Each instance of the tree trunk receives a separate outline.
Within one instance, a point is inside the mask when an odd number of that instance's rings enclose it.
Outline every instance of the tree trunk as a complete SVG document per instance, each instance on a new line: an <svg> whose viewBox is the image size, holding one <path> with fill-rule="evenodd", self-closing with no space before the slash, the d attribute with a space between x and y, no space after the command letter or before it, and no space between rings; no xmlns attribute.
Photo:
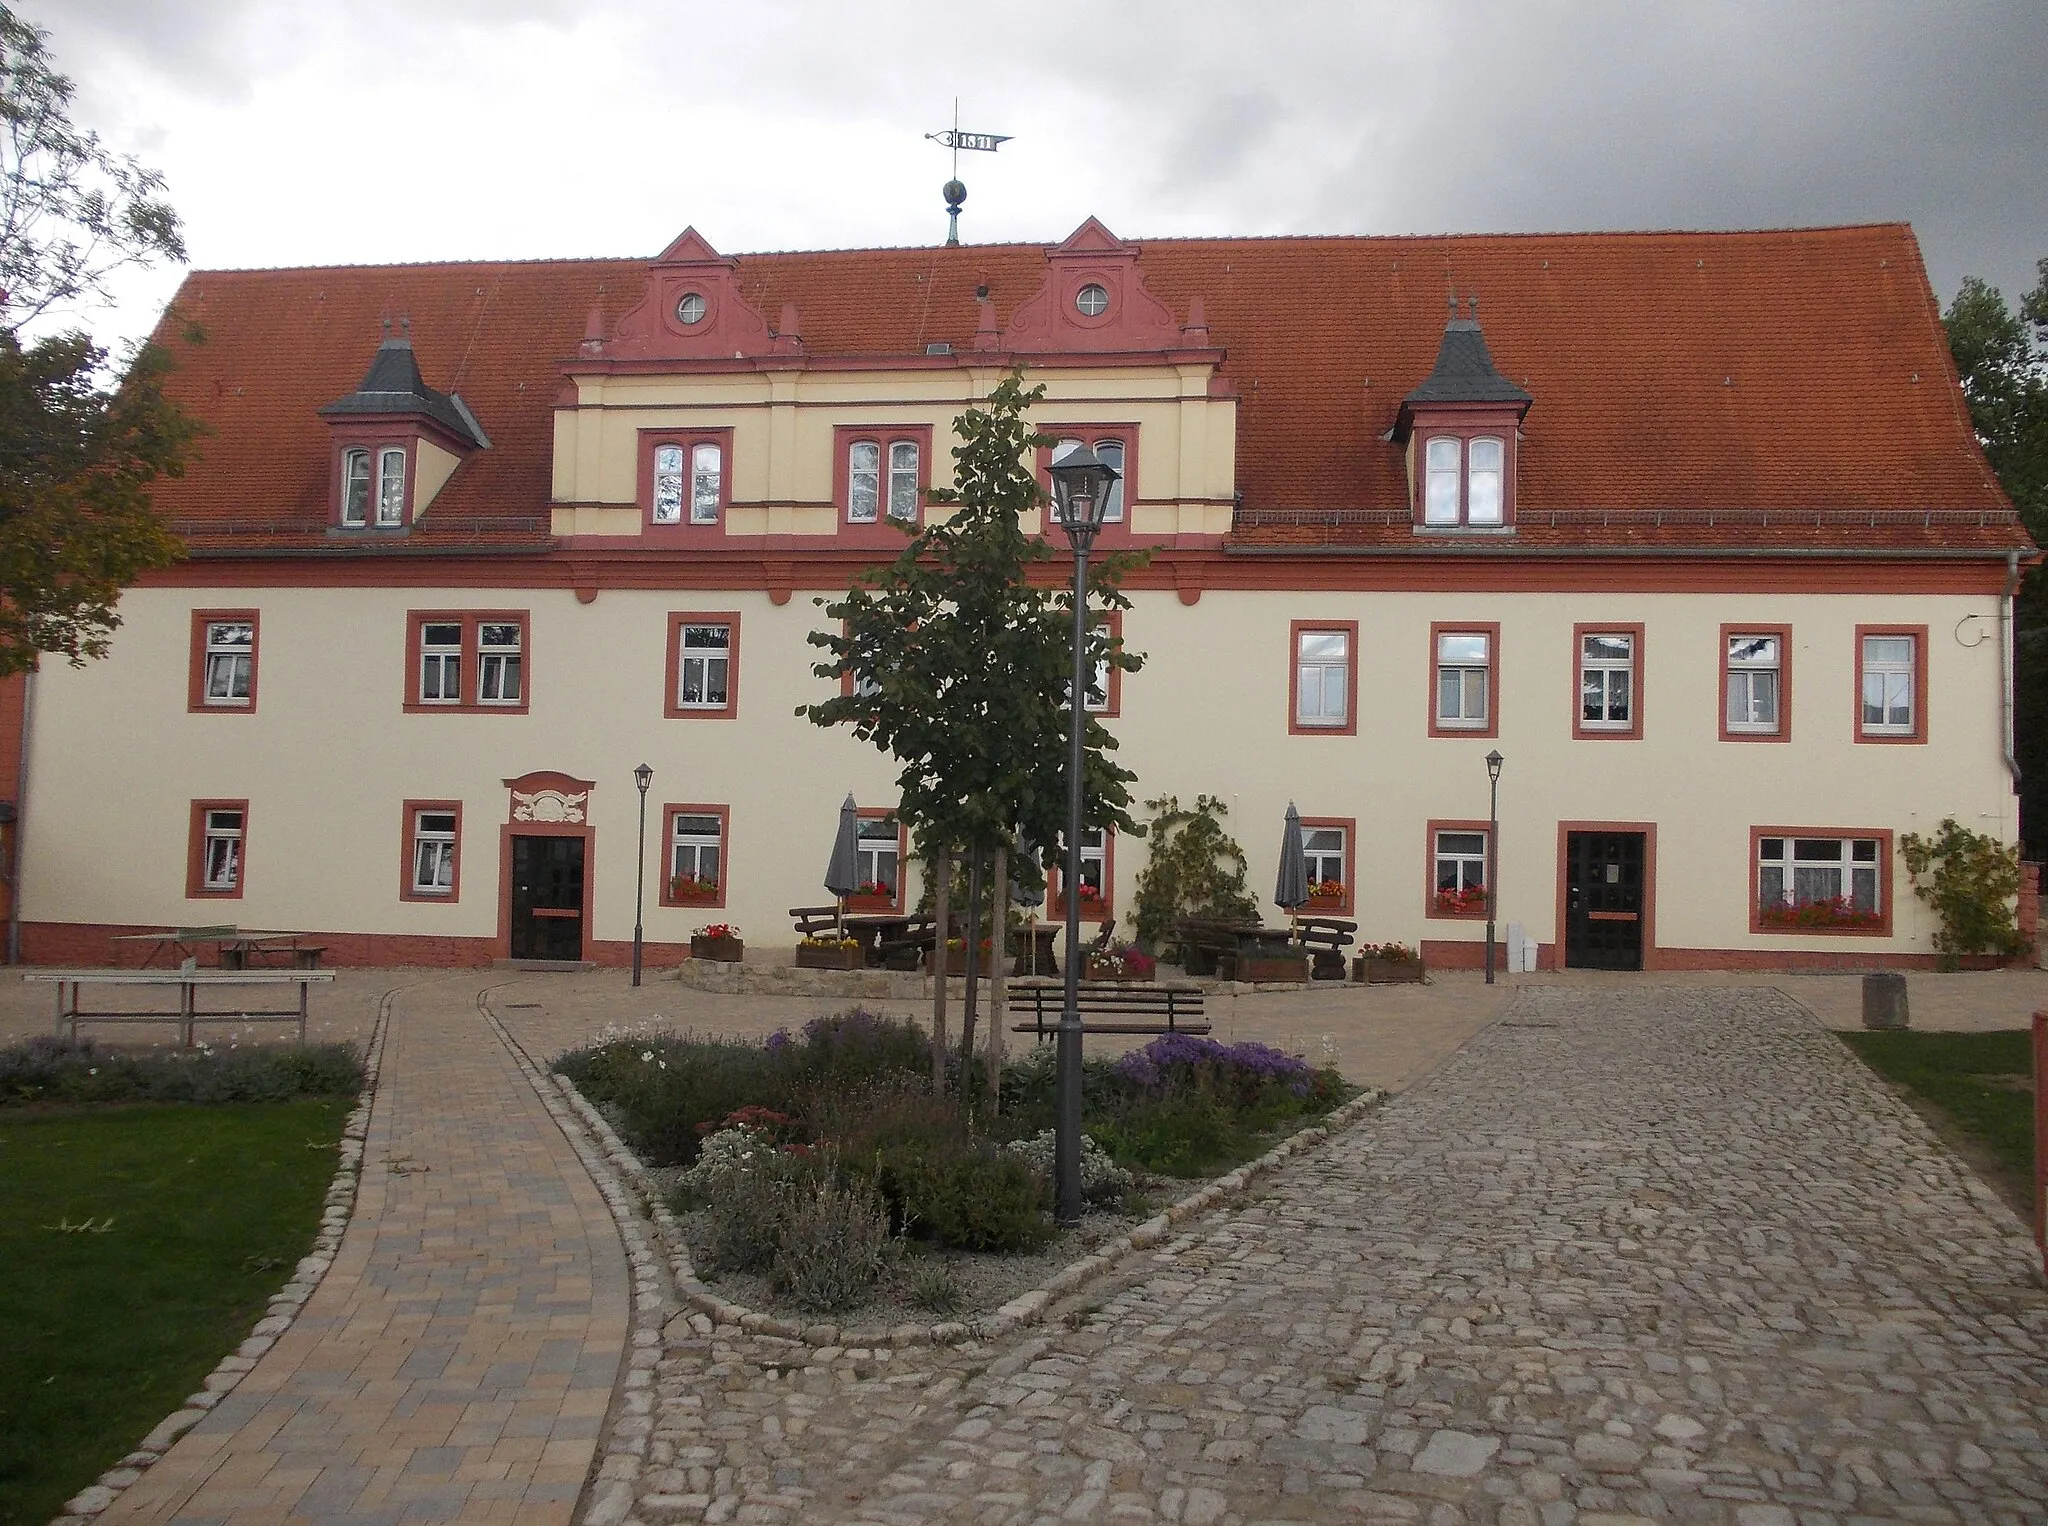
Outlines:
<svg viewBox="0 0 2048 1526"><path fill-rule="evenodd" d="M968 876L968 904L964 926L964 969L966 978L962 1018L962 1046L963 1096L967 1093L974 1047L977 1010L978 949L981 914L981 884L982 854L979 842L969 845Z"/></svg>
<svg viewBox="0 0 2048 1526"><path fill-rule="evenodd" d="M991 1112L1000 1111L1000 1078L1004 1055L1004 1032L1007 959L1007 927L1010 898L1009 864L1006 845L998 841L993 856L991 959L992 963L986 1046L986 1065Z"/></svg>
<svg viewBox="0 0 2048 1526"><path fill-rule="evenodd" d="M947 1031L947 1001L946 948L949 924L952 854L949 846L941 845L934 850L932 865L936 886L934 897L934 952L930 963L934 972L934 996L932 1041L933 1089L935 1095L943 1095L946 1089Z"/></svg>

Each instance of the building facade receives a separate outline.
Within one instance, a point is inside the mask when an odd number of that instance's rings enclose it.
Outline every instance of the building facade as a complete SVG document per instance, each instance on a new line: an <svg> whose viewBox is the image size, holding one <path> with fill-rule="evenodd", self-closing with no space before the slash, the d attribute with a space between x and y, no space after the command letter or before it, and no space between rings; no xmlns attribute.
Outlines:
<svg viewBox="0 0 2048 1526"><path fill-rule="evenodd" d="M201 462L157 495L192 555L129 593L109 658L17 685L20 945L30 960L108 960L117 933L205 923L316 933L339 962L481 963L497 957L626 958L641 867L650 957L680 956L694 927L732 921L755 947L793 943L787 908L817 903L841 799L861 804L864 905L899 906L920 890L892 806L890 760L795 713L828 692L807 638L860 569L892 557L950 475L954 420L1017 367L1045 387L1036 470L1078 440L1124 473L1103 544L1147 550L1120 633L1145 664L1096 697L1143 797L1217 795L1265 890L1290 800L1301 810L1321 908L1448 964L1479 962L1490 863L1502 921L1524 925L1546 964L1633 968L1850 966L1931 962L1932 917L1911 893L1897 839L1947 818L2014 841L2009 600L2036 553L1977 449L1912 233L1901 225L1761 233L1123 242L1092 219L1061 244L722 257L692 230L654 260L194 273L164 327L180 399L212 427ZM1086 917L1125 919L1145 842L1088 840ZM1489 842L1487 752L1501 752L1499 841ZM643 860L633 766L651 764Z"/></svg>

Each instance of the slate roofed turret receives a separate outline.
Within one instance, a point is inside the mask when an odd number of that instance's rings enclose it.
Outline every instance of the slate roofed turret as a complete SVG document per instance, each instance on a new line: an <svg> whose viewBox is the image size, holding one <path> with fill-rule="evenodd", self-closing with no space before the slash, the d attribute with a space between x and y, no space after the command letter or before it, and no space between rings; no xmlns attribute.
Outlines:
<svg viewBox="0 0 2048 1526"><path fill-rule="evenodd" d="M459 394L442 393L425 385L409 336L386 335L373 357L369 369L355 391L317 410L329 419L355 415L424 417L465 445L489 450L491 443L479 422Z"/></svg>
<svg viewBox="0 0 2048 1526"><path fill-rule="evenodd" d="M1426 379L1403 398L1395 424L1386 437L1404 443L1410 432L1415 408L1449 404L1486 404L1515 407L1519 419L1533 402L1533 395L1500 373L1491 358L1477 316L1477 298L1471 298L1467 316L1459 317L1456 297L1450 300L1451 316L1445 326L1434 368Z"/></svg>

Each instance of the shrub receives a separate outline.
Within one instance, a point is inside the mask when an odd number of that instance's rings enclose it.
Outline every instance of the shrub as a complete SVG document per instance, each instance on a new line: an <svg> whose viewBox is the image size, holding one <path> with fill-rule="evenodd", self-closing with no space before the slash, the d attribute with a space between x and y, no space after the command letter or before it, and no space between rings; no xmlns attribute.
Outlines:
<svg viewBox="0 0 2048 1526"><path fill-rule="evenodd" d="M288 1101L299 1097L351 1096L361 1090L364 1074L360 1055L352 1045L257 1045L146 1053L101 1050L93 1041L40 1036L0 1050L0 1106L34 1103L99 1104L134 1102L223 1103Z"/></svg>
<svg viewBox="0 0 2048 1526"><path fill-rule="evenodd" d="M1273 1091L1283 1090L1299 1100L1318 1100L1339 1083L1304 1060L1259 1043L1249 1041L1227 1046L1208 1038L1169 1033L1122 1057L1114 1064L1114 1076L1125 1093L1155 1097L1209 1090L1224 1099L1248 1106L1273 1101Z"/></svg>
<svg viewBox="0 0 2048 1526"><path fill-rule="evenodd" d="M1916 895L1936 912L1943 926L1933 939L1935 948L1944 955L1944 967L1953 968L1956 956L1986 952L2009 956L2024 953L2028 945L2018 932L2013 902L2021 882L2018 849L1960 826L1953 818L1944 818L1932 839L1911 832L1901 837L1898 848L1908 867Z"/></svg>
<svg viewBox="0 0 2048 1526"><path fill-rule="evenodd" d="M705 1135L695 1163L682 1174L677 1185L684 1195L708 1202L721 1191L735 1174L751 1169L773 1155L793 1152L788 1147L792 1141L793 1119L765 1108L747 1107L729 1114L724 1126L712 1131L698 1125Z"/></svg>
<svg viewBox="0 0 2048 1526"><path fill-rule="evenodd" d="M984 1144L962 1142L950 1148L900 1147L881 1152L877 1181L907 1232L930 1237L943 1246L982 1251L1015 1251L1035 1248L1051 1238L1050 1195L1045 1180L1022 1161Z"/></svg>
<svg viewBox="0 0 2048 1526"><path fill-rule="evenodd" d="M1246 1148L1246 1130L1217 1096L1207 1091L1194 1091L1139 1102L1092 1126L1114 1155L1164 1175L1185 1178L1209 1175L1232 1164L1252 1152Z"/></svg>
<svg viewBox="0 0 2048 1526"><path fill-rule="evenodd" d="M823 1180L818 1158L763 1151L741 1168L719 1174L706 1196L706 1248L712 1267L724 1271L755 1271L771 1267L781 1247L784 1229L804 1201L815 1194Z"/></svg>
<svg viewBox="0 0 2048 1526"><path fill-rule="evenodd" d="M1116 1164L1089 1134L1081 1135L1081 1177L1084 1196L1091 1203L1119 1202L1136 1186L1131 1173ZM1044 1180L1053 1181L1055 1174L1056 1130L1048 1129L1028 1139L1009 1142L1001 1147L1004 1153L1022 1161Z"/></svg>
<svg viewBox="0 0 2048 1526"><path fill-rule="evenodd" d="M928 1313L944 1316L957 1312L964 1302L964 1294L951 1267L945 1261L921 1258L910 1262L902 1278L904 1293L914 1306Z"/></svg>
<svg viewBox="0 0 2048 1526"><path fill-rule="evenodd" d="M911 1020L888 1017L859 1007L810 1021L795 1036L783 1029L769 1036L763 1048L791 1075L846 1084L895 1073L923 1076L931 1074L930 1037Z"/></svg>
<svg viewBox="0 0 2048 1526"><path fill-rule="evenodd" d="M1229 806L1215 796L1199 795L1191 810L1182 810L1176 797L1164 796L1144 802L1151 813L1149 860L1137 878L1134 913L1137 942L1146 949L1157 949L1168 940L1175 924L1188 917L1251 923L1257 920L1258 906L1246 887L1247 861L1242 850L1221 824Z"/></svg>
<svg viewBox="0 0 2048 1526"><path fill-rule="evenodd" d="M813 1192L793 1194L779 1225L769 1275L771 1288L809 1313L833 1313L862 1301L881 1277L891 1243L886 1207L872 1183L860 1178L843 1185L826 1178Z"/></svg>
<svg viewBox="0 0 2048 1526"><path fill-rule="evenodd" d="M657 1165L687 1164L695 1160L701 1140L698 1125L723 1119L744 1105L777 1101L773 1061L760 1045L741 1041L666 1035L617 1040L562 1055L554 1068L569 1078L588 1099L610 1110L614 1124L645 1158Z"/></svg>

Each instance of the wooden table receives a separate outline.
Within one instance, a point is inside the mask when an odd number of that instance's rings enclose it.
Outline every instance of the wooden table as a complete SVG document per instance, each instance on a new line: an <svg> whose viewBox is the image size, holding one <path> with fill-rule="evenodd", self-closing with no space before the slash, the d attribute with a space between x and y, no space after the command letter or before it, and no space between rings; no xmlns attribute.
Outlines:
<svg viewBox="0 0 2048 1526"><path fill-rule="evenodd" d="M196 967L201 949L211 946L220 969L239 970L281 954L300 968L315 968L326 945L303 941L312 935L281 931L244 930L230 924L171 928L158 932L111 936L111 941L145 943L151 945L140 968L151 969L157 956L168 955L172 963Z"/></svg>
<svg viewBox="0 0 2048 1526"><path fill-rule="evenodd" d="M133 1023L177 1023L182 1047L193 1048L195 1024L204 1021L296 1021L299 1043L305 1043L310 983L334 981L332 971L229 972L184 970L149 973L137 971L32 973L24 976L24 982L56 985L56 1034L76 1039L80 1022ZM125 991L175 990L179 1000L177 1010L127 1008L84 1010L81 1006L83 989L113 988ZM258 1008L243 1003L230 1010L199 1008L200 992L224 988L273 988L296 987L295 1006Z"/></svg>

